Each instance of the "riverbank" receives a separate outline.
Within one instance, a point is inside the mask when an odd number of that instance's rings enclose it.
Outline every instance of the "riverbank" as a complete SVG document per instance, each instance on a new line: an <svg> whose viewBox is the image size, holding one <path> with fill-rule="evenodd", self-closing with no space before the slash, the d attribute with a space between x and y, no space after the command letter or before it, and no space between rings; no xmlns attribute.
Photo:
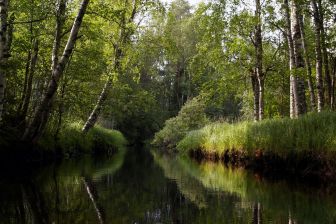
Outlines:
<svg viewBox="0 0 336 224"><path fill-rule="evenodd" d="M121 132L115 130L107 129L97 125L90 130L87 134L83 134L81 130L82 124L79 122L74 122L66 125L60 130L56 137L53 131L48 131L44 134L39 142L34 145L26 142L19 141L17 136L21 136L20 131L13 129L9 129L1 131L0 138L0 146L1 161L4 163L11 163L14 161L18 161L21 163L30 163L34 162L43 163L53 160L78 156L82 154L112 154L126 146L127 141Z"/></svg>
<svg viewBox="0 0 336 224"><path fill-rule="evenodd" d="M178 142L176 148L178 153L183 154L187 154L197 159L216 160L220 160L238 166L243 166L248 168L261 170L267 172L280 172L289 175L308 177L316 177L330 179L336 179L336 113L330 112L324 112L322 113L312 113L296 119L283 118L279 119L270 119L259 122L244 122L232 124L219 122L211 123L200 129L188 132L184 138Z"/></svg>

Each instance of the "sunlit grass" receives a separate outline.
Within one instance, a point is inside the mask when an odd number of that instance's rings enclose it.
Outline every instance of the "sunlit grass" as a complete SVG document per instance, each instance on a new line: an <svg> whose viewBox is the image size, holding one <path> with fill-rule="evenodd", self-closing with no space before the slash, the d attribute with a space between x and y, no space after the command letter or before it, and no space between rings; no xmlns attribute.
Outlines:
<svg viewBox="0 0 336 224"><path fill-rule="evenodd" d="M291 152L313 151L318 152L331 152L336 150L336 113L330 112L324 112L322 113L314 113L308 114L297 119L282 118L274 119L269 119L259 122L243 122L232 124L218 122L210 124L199 130L193 131L188 133L185 138L178 143L177 147L180 152L187 152L191 150L200 150L206 153L215 153L221 155L226 151L240 150L251 154L257 150L267 151L281 155L285 155Z"/></svg>

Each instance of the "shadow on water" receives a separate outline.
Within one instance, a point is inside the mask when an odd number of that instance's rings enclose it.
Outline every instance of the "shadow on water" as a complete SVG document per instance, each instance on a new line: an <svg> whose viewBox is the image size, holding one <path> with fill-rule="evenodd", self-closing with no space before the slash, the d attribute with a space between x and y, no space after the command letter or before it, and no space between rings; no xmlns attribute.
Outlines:
<svg viewBox="0 0 336 224"><path fill-rule="evenodd" d="M0 223L72 223L171 223L321 223L332 223L336 218L336 204L333 195L324 196L314 191L292 187L283 182L277 182L271 183L263 180L259 177L239 169L232 170L221 164L209 163L197 163L187 158L173 157L156 153L141 149L130 149L125 151L121 151L110 158L92 158L88 157L75 161L70 160L44 168L35 174L13 177L0 178Z"/></svg>

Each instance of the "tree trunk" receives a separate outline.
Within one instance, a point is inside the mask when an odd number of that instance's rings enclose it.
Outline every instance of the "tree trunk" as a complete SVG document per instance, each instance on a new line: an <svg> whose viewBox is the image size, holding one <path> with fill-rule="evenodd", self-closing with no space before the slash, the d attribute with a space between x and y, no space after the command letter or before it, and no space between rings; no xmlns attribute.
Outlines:
<svg viewBox="0 0 336 224"><path fill-rule="evenodd" d="M328 53L326 45L325 35L324 22L324 14L322 5L321 0L318 0L317 2L318 12L319 17L318 22L320 33L321 41L322 55L323 65L324 67L325 81L327 89L327 97L326 101L329 105L331 108L332 92L332 82L330 74L329 63Z"/></svg>
<svg viewBox="0 0 336 224"><path fill-rule="evenodd" d="M61 43L62 34L63 28L65 21L65 15L67 0L58 0L58 6L56 20L55 35L52 52L52 62L51 71L54 71L56 68L59 61L58 56L59 58L59 51Z"/></svg>
<svg viewBox="0 0 336 224"><path fill-rule="evenodd" d="M38 50L39 52L38 46L38 42L39 41L35 40L33 46L34 44L33 55L30 64L30 69L28 75L26 90L25 97L23 103L22 109L20 117L21 119L25 119L27 114L28 109L30 102L32 90L33 78L38 58Z"/></svg>
<svg viewBox="0 0 336 224"><path fill-rule="evenodd" d="M336 59L335 57L331 57L332 69L332 88L331 103L331 107L334 108L335 104L335 92L334 94L335 86L336 70Z"/></svg>
<svg viewBox="0 0 336 224"><path fill-rule="evenodd" d="M25 69L25 73L24 80L22 96L17 110L18 114L18 117L20 121L20 116L22 109L23 104L25 97L25 95L27 91L27 87L29 72L31 61L31 48L28 52L27 60Z"/></svg>
<svg viewBox="0 0 336 224"><path fill-rule="evenodd" d="M262 120L264 117L264 77L262 59L263 61L263 53L262 40L261 19L261 9L260 0L255 0L256 6L255 16L257 20L257 23L255 27L255 44L256 64L256 73L258 80L258 84L259 90L258 88L259 94L259 113L258 111L259 120Z"/></svg>
<svg viewBox="0 0 336 224"><path fill-rule="evenodd" d="M297 115L298 116L306 113L307 109L306 107L305 90L303 70L304 68L303 51L301 35L300 30L300 24L299 19L301 14L300 13L300 7L301 7L297 2L297 0L292 0L291 9L291 28L292 36L294 51L295 66L294 70L296 82L297 83L296 87L296 91L294 88L294 95L296 99Z"/></svg>
<svg viewBox="0 0 336 224"><path fill-rule="evenodd" d="M294 96L297 96L296 85L296 80L294 74L293 69L295 66L294 49L292 36L291 27L290 13L288 0L284 0L284 6L285 10L284 11L286 23L286 36L288 44L289 57L290 77L290 117L294 119L297 115L296 97Z"/></svg>
<svg viewBox="0 0 336 224"><path fill-rule="evenodd" d="M57 90L58 86L58 82L63 74L64 69L68 62L77 40L79 30L82 24L83 18L85 14L87 7L89 3L89 0L83 0L81 4L80 9L76 17L73 25L66 45L61 59L57 64L56 68L52 72L52 76L47 88L46 92L43 97L41 104L37 108L35 112L32 120L30 124L26 129L22 139L31 141L36 142L40 137L43 131L48 120L49 113L52 105L53 98Z"/></svg>
<svg viewBox="0 0 336 224"><path fill-rule="evenodd" d="M317 5L316 0L311 0L311 3L313 11L314 26L315 40L315 44L316 64L316 76L317 94L318 92L317 99L317 106L318 112L321 112L324 106L324 96L322 70L322 62L321 41L321 35L320 27L319 14Z"/></svg>
<svg viewBox="0 0 336 224"><path fill-rule="evenodd" d="M8 26L7 22L8 12L8 8L9 0L0 0L0 122L2 121L5 99L5 95L6 79L5 75L6 63L6 55L7 35L7 30Z"/></svg>
<svg viewBox="0 0 336 224"><path fill-rule="evenodd" d="M62 86L61 86L59 103L58 108L58 118L56 126L55 135L54 133L54 138L57 142L58 140L58 136L62 126L62 122L64 111L64 104L66 89L68 82L68 78L67 80L68 75L66 74L66 70L65 70L62 82ZM69 68L71 61L73 53L72 51L72 55L70 57L69 61L67 65L67 68Z"/></svg>
<svg viewBox="0 0 336 224"><path fill-rule="evenodd" d="M121 72L121 60L123 56L124 53L122 49L129 40L132 34L132 31L128 30L126 30L127 23L132 23L134 20L135 16L137 12L137 1L133 1L133 7L132 12L129 18L127 19L124 14L124 16L125 17L121 18L120 35L119 43L115 44L114 45L115 54L114 57L114 63L113 70L109 76L109 77L105 84L96 104L89 117L82 129L82 133L87 133L96 123L98 119L103 108L104 103L108 95L108 91L110 88L112 84L112 79L111 75L115 72L115 73L120 74Z"/></svg>
<svg viewBox="0 0 336 224"><path fill-rule="evenodd" d="M314 86L312 78L312 72L311 65L309 57L307 48L306 39L304 28L304 26L303 19L302 14L299 19L300 25L300 30L301 34L302 42L304 57L306 71L307 77L308 86L310 95L310 99L311 109L314 110L315 110L316 107L315 98Z"/></svg>
<svg viewBox="0 0 336 224"><path fill-rule="evenodd" d="M254 98L254 111L253 115L254 119L255 122L259 121L259 84L255 69L251 71L251 79L252 87Z"/></svg>
<svg viewBox="0 0 336 224"><path fill-rule="evenodd" d="M291 74L290 77L290 118L292 118L292 119L297 117L297 109L295 96L294 92L296 89L296 80L294 76L294 75Z"/></svg>
<svg viewBox="0 0 336 224"><path fill-rule="evenodd" d="M95 124L97 121L103 107L103 105L106 99L108 94L108 90L109 90L112 84L112 79L110 76L109 78L106 82L103 89L95 106L88 119L82 129L83 134L84 133L87 133Z"/></svg>

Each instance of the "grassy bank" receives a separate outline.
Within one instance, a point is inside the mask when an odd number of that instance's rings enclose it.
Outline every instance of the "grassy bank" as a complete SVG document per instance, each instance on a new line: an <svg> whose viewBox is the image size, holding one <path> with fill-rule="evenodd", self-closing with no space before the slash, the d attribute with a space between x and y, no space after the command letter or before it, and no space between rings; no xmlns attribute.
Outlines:
<svg viewBox="0 0 336 224"><path fill-rule="evenodd" d="M336 152L336 113L330 112L314 113L303 116L297 119L292 119L286 118L265 120L260 122L243 122L234 124L222 123L213 123L208 125L201 129L189 132L184 139L179 142L177 146L178 150L182 152L186 152L197 149L202 151L206 154L210 154L214 153L221 155L228 151L242 151L248 154L253 154L260 151L274 153L280 156L285 156L293 152L301 152L310 151L323 153L330 152Z"/></svg>
<svg viewBox="0 0 336 224"><path fill-rule="evenodd" d="M60 132L57 138L54 137L54 135L47 132L42 138L39 143L39 147L45 150L52 150L56 148L62 151L62 154L85 153L103 153L115 150L124 147L126 144L126 140L123 135L119 131L115 130L107 129L97 125L90 130L87 134L83 134L81 129L84 125L80 122L74 122L68 124L60 130Z"/></svg>
<svg viewBox="0 0 336 224"><path fill-rule="evenodd" d="M244 122L232 124L216 122L207 125L201 129L188 132L184 138L178 142L177 147L178 152L182 154L187 154L202 159L222 160L236 164L269 171L274 170L278 170L300 176L329 177L336 178L336 113L330 112L324 112L322 113L314 113L308 114L297 119L284 118L280 119L271 119L258 122Z"/></svg>
<svg viewBox="0 0 336 224"><path fill-rule="evenodd" d="M55 138L55 131L47 130L38 143L34 145L27 144L19 141L18 136L23 135L17 129L2 131L0 138L0 146L1 150L0 153L3 159L7 158L21 158L26 161L37 161L48 160L56 156L59 157L69 157L83 153L88 154L109 154L123 148L127 143L127 142L122 133L116 130L107 129L97 125L86 134L81 133L81 129L83 125L81 122L71 122L73 123L68 123L63 126Z"/></svg>

